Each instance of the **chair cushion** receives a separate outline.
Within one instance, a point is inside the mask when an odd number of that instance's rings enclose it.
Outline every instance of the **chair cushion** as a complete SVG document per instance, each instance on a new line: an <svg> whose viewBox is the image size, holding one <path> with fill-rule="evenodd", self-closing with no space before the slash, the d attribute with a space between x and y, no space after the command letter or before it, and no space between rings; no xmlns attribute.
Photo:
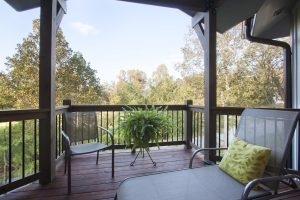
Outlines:
<svg viewBox="0 0 300 200"><path fill-rule="evenodd" d="M240 199L245 186L243 185L222 171L217 165L204 167L170 172L160 173L152 175L130 178L121 183L120 187L118 189L117 194L118 200L191 200L236 200ZM251 191L249 197L269 195L269 193L265 191Z"/></svg>
<svg viewBox="0 0 300 200"><path fill-rule="evenodd" d="M269 160L271 153L271 149L251 144L248 143L238 138L234 138L232 142L219 165L220 168L225 172L240 182L245 185L249 183L251 180L262 177L266 166Z"/></svg>
<svg viewBox="0 0 300 200"><path fill-rule="evenodd" d="M71 153L71 155L74 155L83 154L95 152L99 150L102 150L108 147L109 146L100 143L95 142L84 144L74 145L70 147Z"/></svg>

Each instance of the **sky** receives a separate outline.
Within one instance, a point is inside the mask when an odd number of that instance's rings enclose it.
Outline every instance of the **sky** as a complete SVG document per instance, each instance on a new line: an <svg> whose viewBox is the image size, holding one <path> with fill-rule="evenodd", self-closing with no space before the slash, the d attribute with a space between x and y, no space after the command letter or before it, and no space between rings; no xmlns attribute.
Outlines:
<svg viewBox="0 0 300 200"><path fill-rule="evenodd" d="M101 82L111 82L116 80L120 70L139 69L147 73L149 77L159 64L166 64L171 74L178 77L178 73L174 70L174 65L183 59L181 49L184 45L184 41L185 35L190 27L191 21L190 17L177 9L165 8L154 6L144 5L113 0L69 0L67 3L67 13L64 17L61 26L70 47L75 51L81 52L86 60L90 63L92 68L96 70ZM5 71L6 68L4 64L7 56L13 56L18 43L32 31L32 20L39 17L40 10L38 9L22 12L16 12L4 1L0 1L0 22L1 26L0 33L0 71Z"/></svg>

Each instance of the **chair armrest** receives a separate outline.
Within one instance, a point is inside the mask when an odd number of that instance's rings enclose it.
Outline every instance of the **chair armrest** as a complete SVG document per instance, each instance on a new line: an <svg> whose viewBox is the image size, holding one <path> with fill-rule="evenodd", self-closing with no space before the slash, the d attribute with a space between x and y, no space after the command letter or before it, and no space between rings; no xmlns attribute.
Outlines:
<svg viewBox="0 0 300 200"><path fill-rule="evenodd" d="M106 132L107 132L110 137L112 142L112 146L114 146L114 137L112 132L105 128L100 126L97 127Z"/></svg>
<svg viewBox="0 0 300 200"><path fill-rule="evenodd" d="M295 174L287 174L289 175L276 176L266 177L255 179L249 182L245 187L242 195L241 200L247 200L248 198L248 196L251 190L258 184L272 182L277 182L282 181L288 179L293 179L295 178L300 179L300 176Z"/></svg>
<svg viewBox="0 0 300 200"><path fill-rule="evenodd" d="M225 147L223 148L202 148L195 151L192 156L189 163L189 168L192 168L193 161L196 155L200 152L206 151L219 150L226 150L229 148Z"/></svg>
<svg viewBox="0 0 300 200"><path fill-rule="evenodd" d="M63 142L65 149L66 150L64 151L69 152L71 144L69 136L63 131L61 132L63 137L62 137L64 144Z"/></svg>

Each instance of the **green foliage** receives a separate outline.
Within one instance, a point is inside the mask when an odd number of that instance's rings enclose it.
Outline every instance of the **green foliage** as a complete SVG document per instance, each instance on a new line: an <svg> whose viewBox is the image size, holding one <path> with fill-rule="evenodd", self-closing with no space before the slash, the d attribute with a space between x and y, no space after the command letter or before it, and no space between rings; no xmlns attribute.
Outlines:
<svg viewBox="0 0 300 200"><path fill-rule="evenodd" d="M22 153L23 149L22 148L23 142L22 137L23 127L22 122L13 122L11 127L12 131L12 149L11 147L12 153L12 179L16 180L22 177L22 161L23 163ZM25 124L24 131L24 164L25 176L27 176L34 173L34 136L33 132L34 128L34 120L26 120L24 126ZM8 182L8 168L9 156L8 158L9 152L9 123L0 123L0 185ZM38 132L36 136L37 148L37 160L38 158ZM38 159L37 161L37 171L38 169Z"/></svg>
<svg viewBox="0 0 300 200"><path fill-rule="evenodd" d="M241 38L241 24L224 33L217 35L217 106L266 107L280 107L284 98L283 79L283 56L280 48L261 44L253 43ZM189 31L186 38L186 43L182 50L184 60L177 65L177 69L182 75L177 93L177 99L181 99L181 102L189 97L197 104L203 105L204 93L204 52L196 35L193 31Z"/></svg>
<svg viewBox="0 0 300 200"><path fill-rule="evenodd" d="M122 70L120 73L117 81L114 85L112 90L110 93L110 102L113 104L141 104L145 103L145 97L147 78L145 72L138 70L132 69L134 70L130 70L126 71Z"/></svg>
<svg viewBox="0 0 300 200"><path fill-rule="evenodd" d="M241 38L241 27L239 25L223 34L218 34L217 51L217 106L224 106L259 107L281 107L284 97L284 86L283 82L284 78L283 61L282 51L277 47L253 43ZM146 77L144 71L136 70L121 71L119 78L112 88L110 95L110 103L115 104L181 104L188 99L192 99L196 105L204 105L204 52L198 38L193 30L189 30L185 38L186 42L182 49L183 60L176 65L176 70L180 73L180 77L176 79L169 73L166 65L159 65L150 78Z"/></svg>
<svg viewBox="0 0 300 200"><path fill-rule="evenodd" d="M84 59L83 55L79 52L74 52L70 57L67 62L67 63L56 69L57 89L57 94L56 100L59 105L65 99L70 99L76 104L100 104L108 101L105 91L104 87L100 84L100 80L96 75L96 70L92 69L89 63Z"/></svg>
<svg viewBox="0 0 300 200"><path fill-rule="evenodd" d="M153 106L149 108L147 105L144 110L140 108L133 108L129 107L123 110L125 111L119 129L121 132L127 146L131 145L133 143L133 149L140 148L140 150L145 149L149 150L149 142L155 142L159 147L159 141L163 136L163 132L168 131L170 127L168 119L163 113L166 108L160 107L156 108Z"/></svg>
<svg viewBox="0 0 300 200"><path fill-rule="evenodd" d="M156 103L167 104L176 103L177 98L176 97L177 93L173 91L176 91L178 86L175 79L169 74L168 69L166 65L159 65L155 71L153 72L152 76L149 81L149 86L146 99L147 99L147 103L152 103L150 104Z"/></svg>
<svg viewBox="0 0 300 200"><path fill-rule="evenodd" d="M39 40L40 36L39 29L39 20L33 20L33 30L27 37L23 39L22 43L17 45L16 53L10 57L7 57L7 73L0 74L0 80L2 81L0 91L10 91L8 92L3 92L0 99L0 103L6 107L15 108L37 108L39 99L39 89L38 85L39 81ZM73 52L65 38L61 29L57 30L56 47L56 98L57 105L61 104L63 99L71 99L74 103L81 104L100 104L108 101L108 97L104 88L101 84L96 72L84 58L82 54L78 52Z"/></svg>

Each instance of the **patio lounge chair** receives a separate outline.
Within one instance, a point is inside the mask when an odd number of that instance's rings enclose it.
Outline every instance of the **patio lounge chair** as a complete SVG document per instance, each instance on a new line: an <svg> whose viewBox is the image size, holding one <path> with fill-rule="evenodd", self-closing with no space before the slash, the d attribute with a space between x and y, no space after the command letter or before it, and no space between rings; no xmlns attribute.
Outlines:
<svg viewBox="0 0 300 200"><path fill-rule="evenodd" d="M266 109L245 109L240 119L237 131L236 137L244 140L249 143L270 148L272 152L263 177L250 181L246 186L237 181L223 171L216 165L211 165L199 168L192 169L192 162L196 155L200 152L220 149L218 148L206 148L195 151L190 161L190 169L169 172L165 172L144 176L129 178L121 183L114 199L123 200L208 200L267 199L289 193L278 193L278 186L280 181L288 180L294 188L291 189L294 191L299 191L293 179L299 179L299 176L285 173L284 169L291 144L296 125L299 119L299 112L293 111L274 110ZM252 189L258 184L263 185L263 189Z"/></svg>
<svg viewBox="0 0 300 200"><path fill-rule="evenodd" d="M111 148L112 150L112 177L114 177L114 139L112 133L106 129L97 125L97 117L95 112L68 112L63 114L64 124L64 131L62 132L64 144L65 152L65 174L66 172L66 168L68 164L68 194L72 193L71 192L71 158L72 156L97 152L96 164L98 164L99 156L99 150L105 150ZM107 145L99 143L99 137L98 128L102 131L107 133L110 137L111 141L111 145Z"/></svg>

